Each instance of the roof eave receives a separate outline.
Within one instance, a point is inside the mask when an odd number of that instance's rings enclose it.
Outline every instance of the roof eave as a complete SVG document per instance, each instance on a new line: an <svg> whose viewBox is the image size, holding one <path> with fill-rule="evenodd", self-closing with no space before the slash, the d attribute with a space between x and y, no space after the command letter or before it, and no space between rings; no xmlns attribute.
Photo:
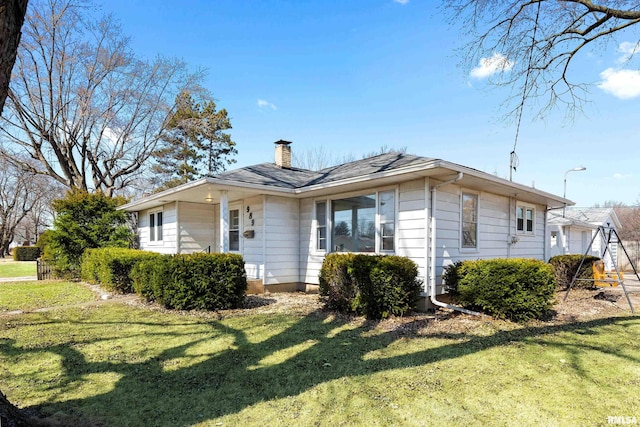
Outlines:
<svg viewBox="0 0 640 427"><path fill-rule="evenodd" d="M149 205L160 206L167 202L163 200L169 199L181 192L194 189L198 187L203 187L207 185L211 185L234 189L253 190L261 194L282 195L293 195L293 189L282 188L273 186L247 183L227 180L211 177L206 177L150 195L118 207L118 210L133 212L150 208Z"/></svg>

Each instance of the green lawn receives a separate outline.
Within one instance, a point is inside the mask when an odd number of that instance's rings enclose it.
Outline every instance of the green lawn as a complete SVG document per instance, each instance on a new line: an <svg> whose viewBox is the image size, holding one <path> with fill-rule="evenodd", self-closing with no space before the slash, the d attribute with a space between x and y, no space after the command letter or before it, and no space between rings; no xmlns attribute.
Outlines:
<svg viewBox="0 0 640 427"><path fill-rule="evenodd" d="M8 278L30 276L36 276L36 261L18 261L20 262L6 260L2 260L0 263L0 278Z"/></svg>
<svg viewBox="0 0 640 427"><path fill-rule="evenodd" d="M54 307L75 304L93 300L94 296L93 292L87 288L76 283L56 281L28 281L26 282L0 282L0 314L3 312L17 310L31 310L43 307Z"/></svg>
<svg viewBox="0 0 640 427"><path fill-rule="evenodd" d="M0 382L2 390L13 403L53 417L63 425L155 426L316 425L358 425L375 426L406 425L607 425L607 416L634 416L640 420L640 317L617 317L559 326L540 324L524 327L508 323L465 318L450 320L466 326L449 331L418 334L380 328L360 321L348 321L328 313L223 315L207 318L115 304L0 317Z"/></svg>

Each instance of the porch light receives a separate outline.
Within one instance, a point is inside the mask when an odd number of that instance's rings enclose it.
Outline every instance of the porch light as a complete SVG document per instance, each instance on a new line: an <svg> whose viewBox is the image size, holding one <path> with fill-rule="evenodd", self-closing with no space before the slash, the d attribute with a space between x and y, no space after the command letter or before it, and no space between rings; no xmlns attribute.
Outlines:
<svg viewBox="0 0 640 427"><path fill-rule="evenodd" d="M213 197L209 196L210 197L206 197L205 200L205 201L210 203L214 201Z"/></svg>

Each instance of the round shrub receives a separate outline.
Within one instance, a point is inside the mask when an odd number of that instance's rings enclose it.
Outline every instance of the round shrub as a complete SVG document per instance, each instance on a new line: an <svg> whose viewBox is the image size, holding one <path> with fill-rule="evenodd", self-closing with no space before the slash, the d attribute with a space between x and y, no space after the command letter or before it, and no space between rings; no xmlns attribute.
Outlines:
<svg viewBox="0 0 640 427"><path fill-rule="evenodd" d="M417 277L418 269L416 264L407 257L354 254L328 254L321 269L319 280L320 284L320 294L328 308L344 312L351 312L363 315L371 319L387 318L391 315L401 315L415 308L421 288Z"/></svg>
<svg viewBox="0 0 640 427"><path fill-rule="evenodd" d="M555 294L556 284L553 267L545 262L531 259L489 259L491 260L464 261L458 270L459 276L458 289L460 302L466 307L484 312L495 317L520 322L541 318L547 314L551 308Z"/></svg>

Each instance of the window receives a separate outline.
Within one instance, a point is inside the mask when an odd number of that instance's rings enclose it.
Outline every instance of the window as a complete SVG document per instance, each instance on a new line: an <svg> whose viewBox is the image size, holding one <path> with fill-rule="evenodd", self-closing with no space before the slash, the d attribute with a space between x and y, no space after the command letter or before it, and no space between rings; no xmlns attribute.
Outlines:
<svg viewBox="0 0 640 427"><path fill-rule="evenodd" d="M395 191L392 191L379 192L379 211L378 209L379 216L381 240L380 244L381 246L381 251L394 251L395 231Z"/></svg>
<svg viewBox="0 0 640 427"><path fill-rule="evenodd" d="M527 206L521 205L516 206L516 228L517 232L525 234L534 234L535 208Z"/></svg>
<svg viewBox="0 0 640 427"><path fill-rule="evenodd" d="M326 201L316 202L316 249L319 251L326 251L327 247L327 224L326 205Z"/></svg>
<svg viewBox="0 0 640 427"><path fill-rule="evenodd" d="M240 220L239 209L234 209L229 211L229 251L240 251Z"/></svg>
<svg viewBox="0 0 640 427"><path fill-rule="evenodd" d="M478 225L478 195L474 194L462 193L462 216L461 239L461 247L468 249L477 249Z"/></svg>
<svg viewBox="0 0 640 427"><path fill-rule="evenodd" d="M163 240L163 211L156 211L149 214L149 241L152 242L157 241L159 242Z"/></svg>
<svg viewBox="0 0 640 427"><path fill-rule="evenodd" d="M395 190L338 199L331 201L331 249L335 252L387 252L394 251L395 231Z"/></svg>

